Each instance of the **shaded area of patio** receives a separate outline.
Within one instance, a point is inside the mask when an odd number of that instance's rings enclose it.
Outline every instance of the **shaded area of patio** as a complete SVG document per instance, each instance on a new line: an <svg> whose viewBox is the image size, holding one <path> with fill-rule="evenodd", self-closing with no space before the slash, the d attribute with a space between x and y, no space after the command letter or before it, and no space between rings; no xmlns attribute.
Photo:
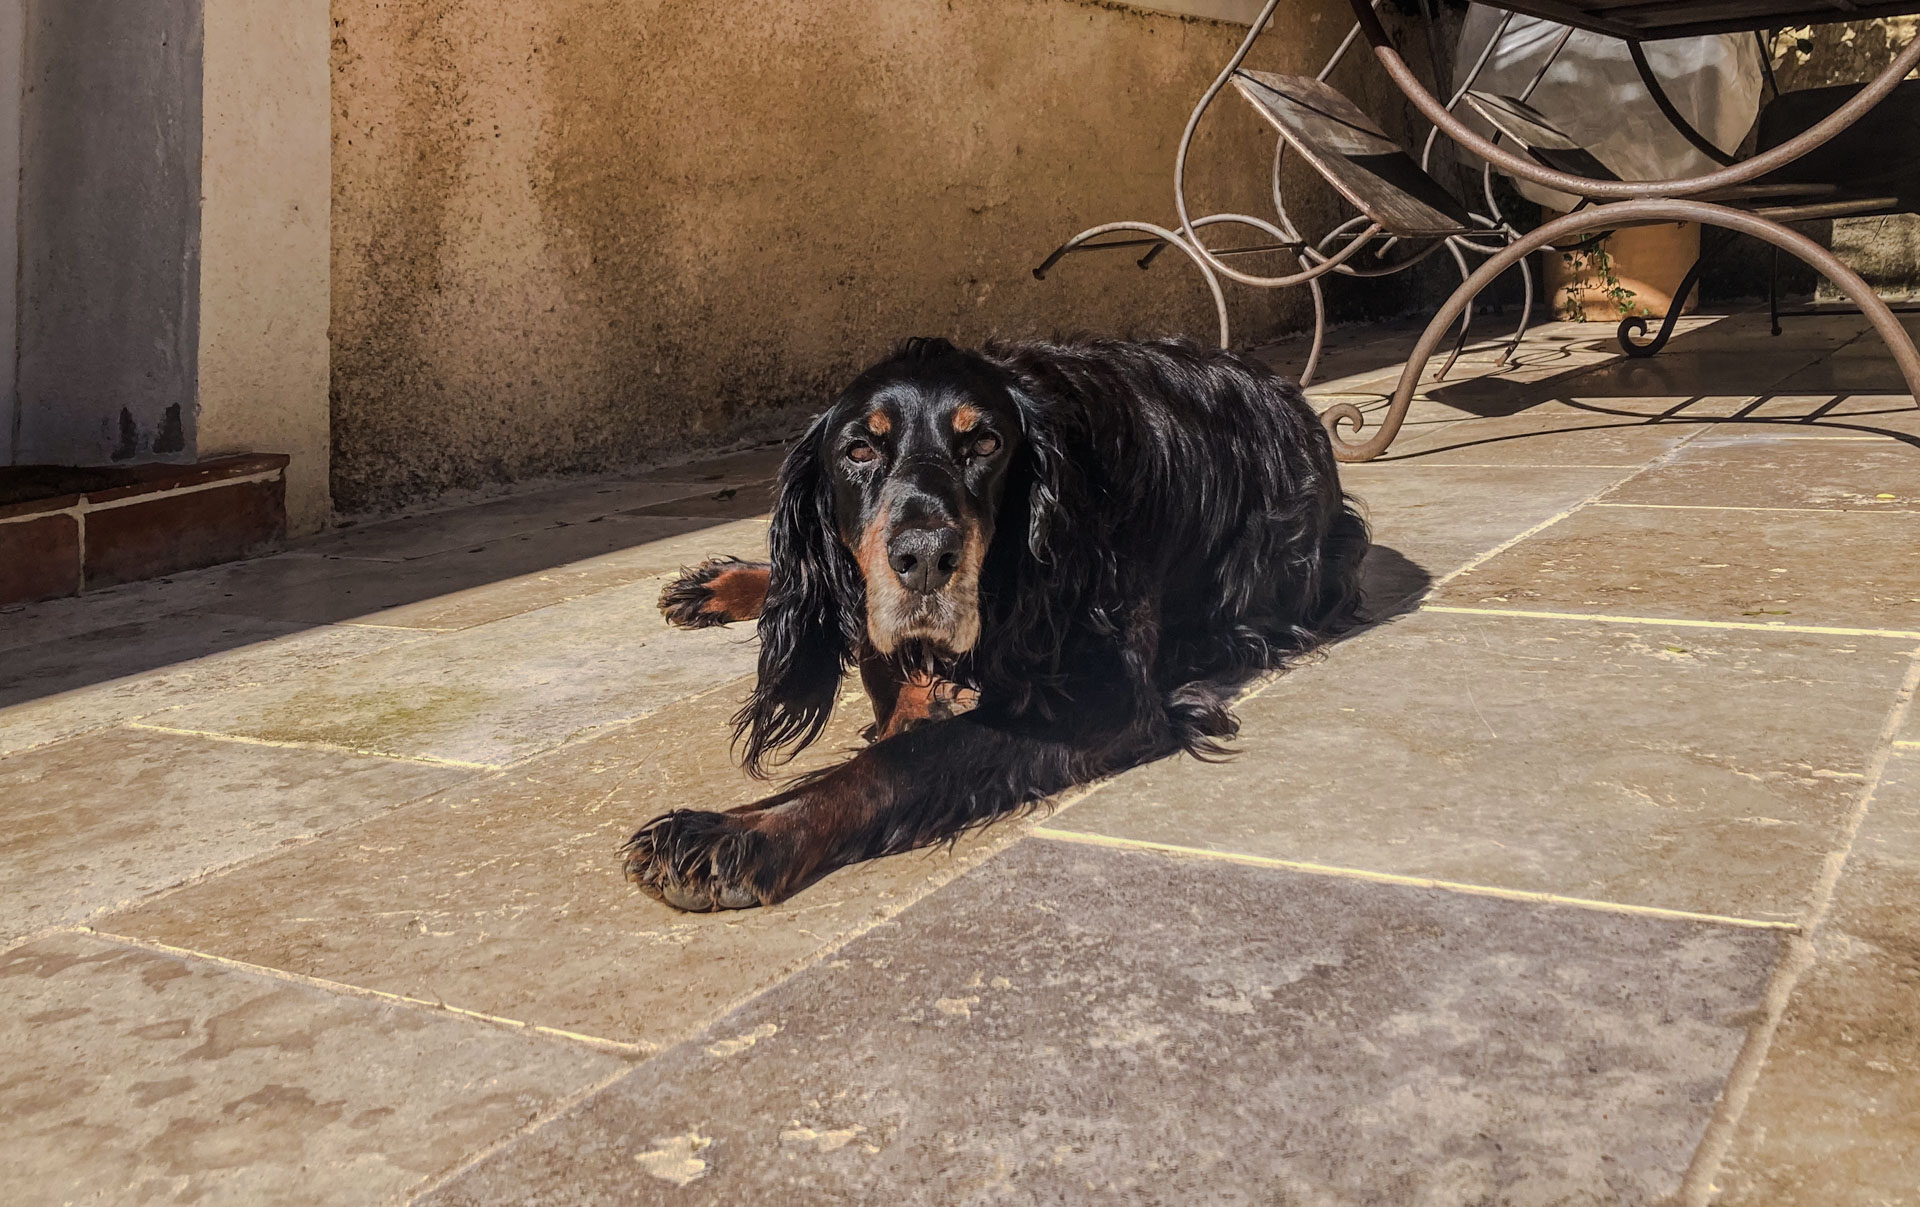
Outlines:
<svg viewBox="0 0 1920 1207"><path fill-rule="evenodd" d="M638 821L670 807L741 804L762 790L730 763L725 728L754 664L749 634L668 632L652 602L679 564L760 550L774 450L339 532L281 556L0 615L2 1022L16 1066L0 1083L0 1158L11 1202L1079 1201L1875 1204L1908 1201L1920 1179L1920 1044L1910 1023L1920 901L1920 562L1920 412L1860 318L1800 319L1777 339L1746 314L1693 321L1660 359L1623 361L1604 327L1545 325L1505 373L1482 351L1425 391L1388 458L1344 471L1382 544L1369 578L1380 622L1249 696L1235 760L1144 767L956 845L841 871L776 909L716 916L677 915L625 886L614 851ZM1391 389L1410 330L1337 331L1315 396L1376 408ZM812 767L855 744L864 704L852 683Z"/></svg>

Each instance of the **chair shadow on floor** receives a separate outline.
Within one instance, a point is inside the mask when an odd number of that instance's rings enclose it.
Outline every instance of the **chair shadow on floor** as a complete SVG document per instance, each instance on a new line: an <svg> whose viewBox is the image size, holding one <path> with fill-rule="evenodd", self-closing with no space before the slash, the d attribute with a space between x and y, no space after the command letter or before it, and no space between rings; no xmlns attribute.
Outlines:
<svg viewBox="0 0 1920 1207"><path fill-rule="evenodd" d="M1378 465L1402 462L1416 465L1424 458L1498 446L1526 447L1523 442L1549 442L1557 437L1592 432L1635 429L1664 425L1757 432L1765 430L1784 435L1816 433L1821 435L1879 437L1920 449L1920 434L1875 424L1876 415L1911 414L1917 408L1903 400L1889 400L1885 406L1833 414L1832 410L1854 395L1835 395L1818 404L1808 401L1808 413L1795 415L1759 415L1752 412L1777 401L1773 396L1762 396L1732 415L1688 414L1686 409L1705 400L1694 396L1656 415L1606 407L1589 401L1559 400L1577 412L1562 423L1532 431L1484 435L1461 432L1459 438L1407 452L1390 452L1377 460Z"/></svg>

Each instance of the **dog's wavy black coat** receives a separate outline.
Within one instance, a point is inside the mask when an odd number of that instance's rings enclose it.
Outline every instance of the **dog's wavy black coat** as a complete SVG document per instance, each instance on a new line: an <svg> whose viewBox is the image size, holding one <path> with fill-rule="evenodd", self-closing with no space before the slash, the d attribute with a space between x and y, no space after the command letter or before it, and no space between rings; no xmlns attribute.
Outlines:
<svg viewBox="0 0 1920 1207"><path fill-rule="evenodd" d="M775 902L834 867L946 839L1076 784L1182 750L1209 758L1237 728L1227 703L1235 686L1359 621L1367 528L1341 491L1328 438L1296 387L1251 360L1181 342L996 343L974 353L938 340L913 340L859 378L809 430L782 469L764 583L758 686L736 720L747 766L755 770L820 735L847 669L858 663L872 688L875 664L890 664L895 681L928 664L943 679L979 693L975 709L898 733L756 805L723 814L679 809L647 824L628 845L628 873L646 890L686 909ZM978 580L979 638L967 652L949 658L915 643L882 658L866 632L865 577L836 514L834 433L884 391L889 398L967 398L1017 424ZM663 605L679 624L729 619L717 605L696 616L713 577L752 570L745 563L710 563L671 588Z"/></svg>

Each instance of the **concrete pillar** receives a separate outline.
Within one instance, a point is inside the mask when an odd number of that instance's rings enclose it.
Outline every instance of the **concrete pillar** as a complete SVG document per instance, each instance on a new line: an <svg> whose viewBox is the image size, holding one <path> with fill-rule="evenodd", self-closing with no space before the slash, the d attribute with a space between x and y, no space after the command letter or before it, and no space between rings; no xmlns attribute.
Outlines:
<svg viewBox="0 0 1920 1207"><path fill-rule="evenodd" d="M19 232L18 437L12 456L16 462L79 465L193 459L199 250L200 0L27 0L22 118Z"/></svg>
<svg viewBox="0 0 1920 1207"><path fill-rule="evenodd" d="M328 516L330 127L329 0L27 0L20 181L17 408L11 462L80 465L199 460L237 452L286 453L289 530L298 534L324 526Z"/></svg>
<svg viewBox="0 0 1920 1207"><path fill-rule="evenodd" d="M288 453L287 503L290 532L318 530L329 519L329 229L331 182L329 0L203 0L205 29L199 309L197 451L201 458L244 452Z"/></svg>
<svg viewBox="0 0 1920 1207"><path fill-rule="evenodd" d="M25 19L24 0L0 0L0 466L12 464L19 414L14 368L17 358L17 291L3 285L18 280L21 101L23 82Z"/></svg>

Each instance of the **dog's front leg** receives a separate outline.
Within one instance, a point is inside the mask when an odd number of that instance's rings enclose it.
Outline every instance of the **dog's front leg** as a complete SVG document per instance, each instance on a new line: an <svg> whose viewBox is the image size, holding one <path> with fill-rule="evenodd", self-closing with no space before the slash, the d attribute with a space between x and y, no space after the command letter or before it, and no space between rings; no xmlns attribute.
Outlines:
<svg viewBox="0 0 1920 1207"><path fill-rule="evenodd" d="M977 699L977 693L928 672L905 672L892 660L866 646L859 657L858 666L862 682L874 709L875 722L862 733L869 741L882 741L933 721L945 720L973 706Z"/></svg>
<svg viewBox="0 0 1920 1207"><path fill-rule="evenodd" d="M757 619L763 611L772 567L765 562L749 562L730 557L718 557L683 571L662 593L658 606L669 623L682 628L701 628Z"/></svg>
<svg viewBox="0 0 1920 1207"><path fill-rule="evenodd" d="M968 715L926 724L868 748L844 764L753 805L723 813L681 809L651 820L625 846L626 874L645 892L682 910L703 911L777 903L836 867L957 836L968 828L1027 805L1130 760L1114 750L1090 760L1083 744L1017 732Z"/></svg>

